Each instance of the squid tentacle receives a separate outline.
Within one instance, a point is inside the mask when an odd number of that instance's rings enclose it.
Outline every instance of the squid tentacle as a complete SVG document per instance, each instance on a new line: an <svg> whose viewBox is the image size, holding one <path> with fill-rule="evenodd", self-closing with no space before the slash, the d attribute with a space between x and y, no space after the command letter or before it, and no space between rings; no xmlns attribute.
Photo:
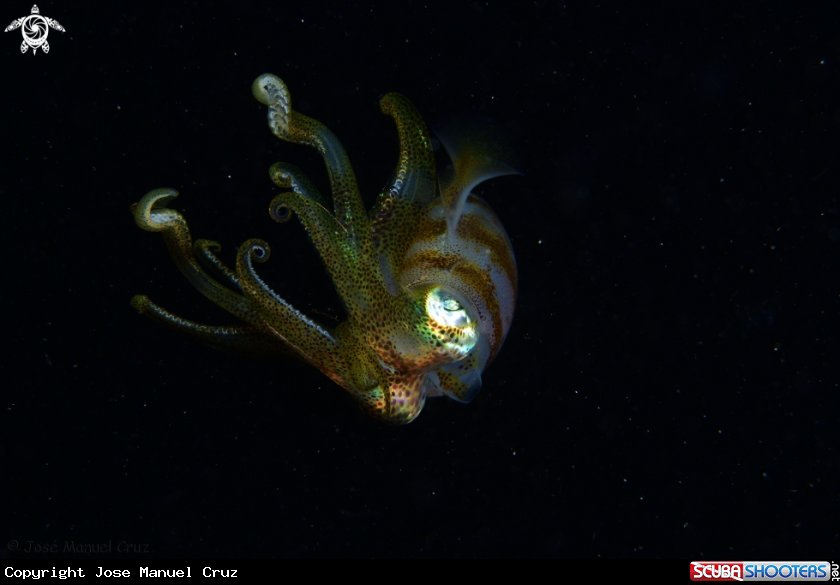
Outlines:
<svg viewBox="0 0 840 585"><path fill-rule="evenodd" d="M205 269L206 270L228 285L236 291L241 293L241 289L235 272L228 267L216 254L221 250L221 245L217 242L211 240L199 239L194 242L193 247L194 254Z"/></svg>
<svg viewBox="0 0 840 585"><path fill-rule="evenodd" d="M187 279L200 293L220 307L250 324L258 326L260 322L259 317L252 307L247 298L218 283L205 272L194 255L190 232L186 222L180 213L165 206L178 195L178 191L168 188L160 188L148 192L132 209L136 223L143 230L161 233L169 251L178 268Z"/></svg>
<svg viewBox="0 0 840 585"><path fill-rule="evenodd" d="M399 161L387 191L392 197L410 200L421 206L427 205L436 193L437 187L437 176L434 155L428 130L420 114L408 99L398 93L389 93L380 100L380 108L383 113L393 118L396 124L400 143Z"/></svg>
<svg viewBox="0 0 840 585"><path fill-rule="evenodd" d="M349 313L359 317L372 303L371 291L364 290L364 284L358 277L358 260L347 240L345 229L325 207L323 199L314 186L295 166L283 163L276 163L271 167L270 174L274 183L283 188L291 188L291 190L278 194L270 203L270 211L275 219L286 220L277 210L283 207L291 208L296 213L318 251Z"/></svg>
<svg viewBox="0 0 840 585"><path fill-rule="evenodd" d="M237 269L240 285L260 316L263 326L280 340L293 348L302 358L318 367L339 383L343 384L345 368L339 347L333 332L309 319L268 287L257 274L253 266L253 261L264 263L270 257L270 248L265 242L258 239L249 239L240 247L237 256Z"/></svg>
<svg viewBox="0 0 840 585"><path fill-rule="evenodd" d="M279 162L272 165L269 171L269 175L273 182L279 187L285 189L290 189L312 201L323 208L326 213L330 213L327 207L326 201L317 188L302 172L299 168L291 164Z"/></svg>
<svg viewBox="0 0 840 585"><path fill-rule="evenodd" d="M378 256L382 276L391 295L398 295L397 276L400 261L406 256L411 240L399 237L399 233L415 233L423 215L423 210L437 193L437 172L429 132L420 114L408 99L398 93L389 93L380 100L380 108L383 113L392 117L396 123L400 144L400 151L397 167L374 208L371 225L373 246Z"/></svg>
<svg viewBox="0 0 840 585"><path fill-rule="evenodd" d="M177 316L167 311L153 302L146 295L137 295L131 299L131 305L142 314L146 315L153 320L201 342L206 343L216 348L246 355L256 355L264 357L297 357L296 353L288 346L255 327L251 326L211 326L197 323Z"/></svg>
<svg viewBox="0 0 840 585"><path fill-rule="evenodd" d="M252 85L252 92L257 100L269 107L269 126L274 135L285 141L311 146L320 152L326 164L330 181L336 218L346 228L349 239L361 252L369 240L367 215L358 188L353 170L345 151L336 136L323 124L292 109L290 94L286 85L279 77L271 74L264 74L257 78Z"/></svg>

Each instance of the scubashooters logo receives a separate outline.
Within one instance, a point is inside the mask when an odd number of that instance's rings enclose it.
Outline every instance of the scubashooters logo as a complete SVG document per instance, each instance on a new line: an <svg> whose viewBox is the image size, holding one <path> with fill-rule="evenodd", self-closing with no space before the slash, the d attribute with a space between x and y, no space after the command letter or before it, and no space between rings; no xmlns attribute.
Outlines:
<svg viewBox="0 0 840 585"><path fill-rule="evenodd" d="M788 562L778 561L761 562L757 561L693 561L690 567L690 580L695 581L796 581L825 581L834 580L831 564L824 561L792 561Z"/></svg>
<svg viewBox="0 0 840 585"><path fill-rule="evenodd" d="M28 48L32 48L33 56L40 47L44 53L49 53L50 48L47 39L49 27L64 33L65 29L55 20L40 15L37 5L33 5L30 15L17 19L7 26L4 32L7 32L21 28L23 37L23 41L20 47L22 53L26 53Z"/></svg>

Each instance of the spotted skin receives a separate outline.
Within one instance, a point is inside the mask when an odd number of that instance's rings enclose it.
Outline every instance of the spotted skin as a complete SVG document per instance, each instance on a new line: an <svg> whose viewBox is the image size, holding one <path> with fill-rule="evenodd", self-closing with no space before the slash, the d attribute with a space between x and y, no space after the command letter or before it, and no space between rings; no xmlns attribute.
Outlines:
<svg viewBox="0 0 840 585"><path fill-rule="evenodd" d="M315 148L324 158L330 181L333 208L299 169L286 163L275 163L269 177L281 190L269 204L269 214L281 224L296 214L318 251L346 308L347 319L334 327L319 324L278 296L258 275L255 266L270 259L268 243L252 238L239 247L233 270L218 258L219 244L208 240L193 241L183 215L167 206L179 194L171 189L153 189L131 208L139 228L161 233L179 270L206 297L247 324L222 327L203 325L173 315L140 294L131 304L143 314L208 344L243 353L298 358L315 366L352 395L365 413L390 424L405 424L417 418L428 396L445 394L458 401L469 402L480 387L480 374L499 350L512 320L517 285L515 259L507 236L490 207L469 192L482 179L516 172L498 161L498 149L491 143L484 152L472 141L465 149L456 137L444 142L453 161L454 175L440 188L430 136L422 117L405 97L391 92L380 100L381 111L395 120L400 141L398 165L369 214L365 211L350 162L340 142L324 125L292 109L290 92L281 79L265 73L252 84L253 95L268 108L269 129L282 140Z"/></svg>

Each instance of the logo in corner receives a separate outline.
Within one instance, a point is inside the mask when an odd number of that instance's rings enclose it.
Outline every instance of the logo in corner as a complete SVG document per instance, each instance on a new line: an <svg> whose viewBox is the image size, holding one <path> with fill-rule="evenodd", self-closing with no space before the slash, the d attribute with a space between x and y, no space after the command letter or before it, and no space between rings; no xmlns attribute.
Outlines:
<svg viewBox="0 0 840 585"><path fill-rule="evenodd" d="M33 5L30 15L14 20L3 32L8 32L20 28L22 29L23 41L20 47L22 53L26 53L27 49L31 47L34 55L40 47L46 55L50 49L47 39L49 28L52 28L63 33L65 30L56 20L41 16L37 5Z"/></svg>

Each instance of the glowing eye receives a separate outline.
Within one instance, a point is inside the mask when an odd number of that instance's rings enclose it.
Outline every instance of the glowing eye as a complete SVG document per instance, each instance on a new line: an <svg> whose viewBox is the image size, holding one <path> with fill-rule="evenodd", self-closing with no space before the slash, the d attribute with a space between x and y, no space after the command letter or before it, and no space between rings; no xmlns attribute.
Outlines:
<svg viewBox="0 0 840 585"><path fill-rule="evenodd" d="M440 288L436 288L430 292L427 298L426 309L429 316L442 326L459 328L460 329L468 328L474 321L471 312L466 308L462 302L457 299L449 292Z"/></svg>
<svg viewBox="0 0 840 585"><path fill-rule="evenodd" d="M458 311L462 309L461 304L456 300L452 298L446 298L443 302L443 308L447 311Z"/></svg>
<svg viewBox="0 0 840 585"><path fill-rule="evenodd" d="M452 362L462 359L473 349L480 336L479 328L480 324L476 311L469 299L456 290L441 285L431 284L422 286L417 292L425 301L425 316L429 319L427 334L423 341L428 351L433 351L440 357L444 356ZM422 313L422 304L415 307Z"/></svg>

